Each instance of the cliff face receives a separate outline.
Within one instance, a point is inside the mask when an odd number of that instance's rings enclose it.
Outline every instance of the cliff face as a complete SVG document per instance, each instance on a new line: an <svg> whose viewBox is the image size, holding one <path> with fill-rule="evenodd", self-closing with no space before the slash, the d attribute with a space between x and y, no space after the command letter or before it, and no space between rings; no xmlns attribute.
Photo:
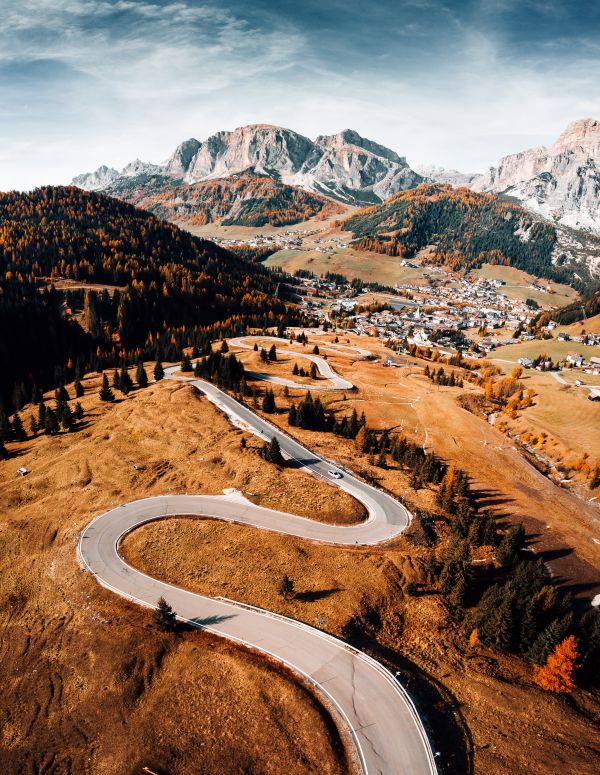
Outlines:
<svg viewBox="0 0 600 775"><path fill-rule="evenodd" d="M550 148L540 147L504 157L497 165L470 183L475 191L507 194L520 200L524 206L562 225L600 233L600 121L593 119L582 119L571 123Z"/></svg>
<svg viewBox="0 0 600 775"><path fill-rule="evenodd" d="M387 148L362 137L351 129L329 136L321 136L313 141L291 130L276 126L260 124L239 128L231 132L217 132L202 143L192 138L182 143L162 165L145 164L137 160L120 172L103 167L92 173L78 176L72 182L84 189L109 191L112 187L120 185L124 177L159 175L176 179L178 183L193 184L210 179L230 177L250 170L290 185L299 186L313 192L326 194L347 203L371 203L381 201L398 191L413 187L423 182L423 178L411 169L404 158Z"/></svg>

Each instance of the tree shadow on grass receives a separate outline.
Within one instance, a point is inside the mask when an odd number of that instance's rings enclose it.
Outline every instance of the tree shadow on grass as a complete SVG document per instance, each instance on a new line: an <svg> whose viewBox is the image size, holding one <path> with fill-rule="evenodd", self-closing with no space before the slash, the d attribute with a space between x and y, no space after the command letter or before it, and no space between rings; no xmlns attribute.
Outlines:
<svg viewBox="0 0 600 775"><path fill-rule="evenodd" d="M313 602L329 598L331 596L341 591L338 587L328 589L318 590L299 592L295 594L295 599L304 602Z"/></svg>

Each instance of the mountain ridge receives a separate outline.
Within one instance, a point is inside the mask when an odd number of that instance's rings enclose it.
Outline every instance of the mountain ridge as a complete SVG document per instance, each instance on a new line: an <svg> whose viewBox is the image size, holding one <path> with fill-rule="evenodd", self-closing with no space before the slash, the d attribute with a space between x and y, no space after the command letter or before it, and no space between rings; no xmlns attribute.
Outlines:
<svg viewBox="0 0 600 775"><path fill-rule="evenodd" d="M292 130L268 124L255 124L228 131L217 132L202 142L194 138L183 141L160 166L135 160L120 171L104 165L93 172L75 176L72 183L86 190L96 190L108 192L120 179L144 175L160 174L188 185L211 179L228 177L252 169L259 174L266 175L288 185L299 186L315 193L331 197L347 204L367 204L385 200L388 196L424 182L424 178L409 167L406 158L380 144L363 137L353 130L346 129L333 135L321 135L314 141Z"/></svg>

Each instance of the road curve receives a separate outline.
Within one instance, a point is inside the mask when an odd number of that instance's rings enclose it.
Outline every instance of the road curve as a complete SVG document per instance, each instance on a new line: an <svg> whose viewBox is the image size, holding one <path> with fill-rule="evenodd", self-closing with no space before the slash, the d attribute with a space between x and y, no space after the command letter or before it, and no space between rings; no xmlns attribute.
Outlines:
<svg viewBox="0 0 600 775"><path fill-rule="evenodd" d="M169 378L189 381L226 414L233 423L267 439L277 436L284 455L295 460L310 473L339 486L363 503L370 515L364 523L352 526L329 525L255 505L236 492L221 496L169 495L148 498L121 505L97 517L82 532L79 543L79 555L83 564L102 585L123 597L153 609L159 597L164 596L177 612L180 619L261 651L285 664L313 685L325 699L353 740L357 764L366 775L433 775L437 772L433 755L421 721L407 693L384 667L368 656L316 628L254 607L221 598L213 598L193 593L150 577L127 564L119 553L119 545L124 535L147 522L171 516L188 515L226 520L322 542L338 544L375 544L398 536L409 523L410 515L398 501L346 473L337 481L326 473L333 465L316 455L210 383L173 374L179 367L171 367L166 371Z"/></svg>
<svg viewBox="0 0 600 775"><path fill-rule="evenodd" d="M337 375L327 360L315 354L287 349L282 349L282 345L289 345L289 340L271 336L260 336L255 338L275 344L286 354L309 360L315 364L321 376L328 380L329 384L325 385L317 384L305 384L281 377L260 372L246 370L247 375L252 379L266 381L293 388L327 391L338 390L352 390L354 387L353 383ZM248 337L238 337L229 340L229 346L250 350L254 348L249 344L244 340ZM341 346L339 354L343 355L364 356L365 352L370 355L369 351ZM329 347L329 345L321 345L321 347Z"/></svg>

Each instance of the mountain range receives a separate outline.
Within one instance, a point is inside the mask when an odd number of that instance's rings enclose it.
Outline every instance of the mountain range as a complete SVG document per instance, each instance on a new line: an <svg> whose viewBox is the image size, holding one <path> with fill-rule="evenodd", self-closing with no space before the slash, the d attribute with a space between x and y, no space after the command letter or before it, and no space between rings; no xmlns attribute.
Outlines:
<svg viewBox="0 0 600 775"><path fill-rule="evenodd" d="M192 138L181 143L167 160L159 165L149 164L136 160L120 171L104 166L92 173L80 175L73 179L74 184L87 190L102 190L108 193L127 179L154 176L170 179L180 184L192 185L203 181L230 176L250 171L260 176L268 176L286 185L299 187L315 193L328 196L346 204L360 205L377 203L402 190L412 188L423 182L424 178L409 167L405 158L379 144L364 138L352 130L345 130L334 135L320 136L314 141L289 129L270 125L251 125L231 131L218 132L202 142Z"/></svg>
<svg viewBox="0 0 600 775"><path fill-rule="evenodd" d="M412 168L403 156L348 129L333 135L322 135L313 140L291 130L266 124L252 125L217 133L202 142L194 138L183 141L163 164L150 164L137 159L120 170L101 165L96 171L75 177L72 182L83 189L102 191L155 211L152 199L157 194L165 216L175 220L205 222L226 217L233 223L242 222L226 208L198 209L192 202L212 197L215 187L212 183L206 194L202 189L203 182L243 175L235 184L235 195L227 191L226 201L244 199L252 200L251 210L258 214L255 222L271 222L267 213L272 211L271 192L263 191L249 175L272 179L281 186L276 193L290 200L300 200L302 206L288 210L285 222L303 219L304 213L319 210L318 200L312 200L307 208L301 196L292 194L282 187L290 186L349 205L370 205L379 203L399 192L431 181L466 187L519 201L523 206L558 225L600 233L600 121L588 118L571 122L552 146L529 149L505 157L483 174L465 173L432 165ZM186 194L186 186L196 186L192 193Z"/></svg>

